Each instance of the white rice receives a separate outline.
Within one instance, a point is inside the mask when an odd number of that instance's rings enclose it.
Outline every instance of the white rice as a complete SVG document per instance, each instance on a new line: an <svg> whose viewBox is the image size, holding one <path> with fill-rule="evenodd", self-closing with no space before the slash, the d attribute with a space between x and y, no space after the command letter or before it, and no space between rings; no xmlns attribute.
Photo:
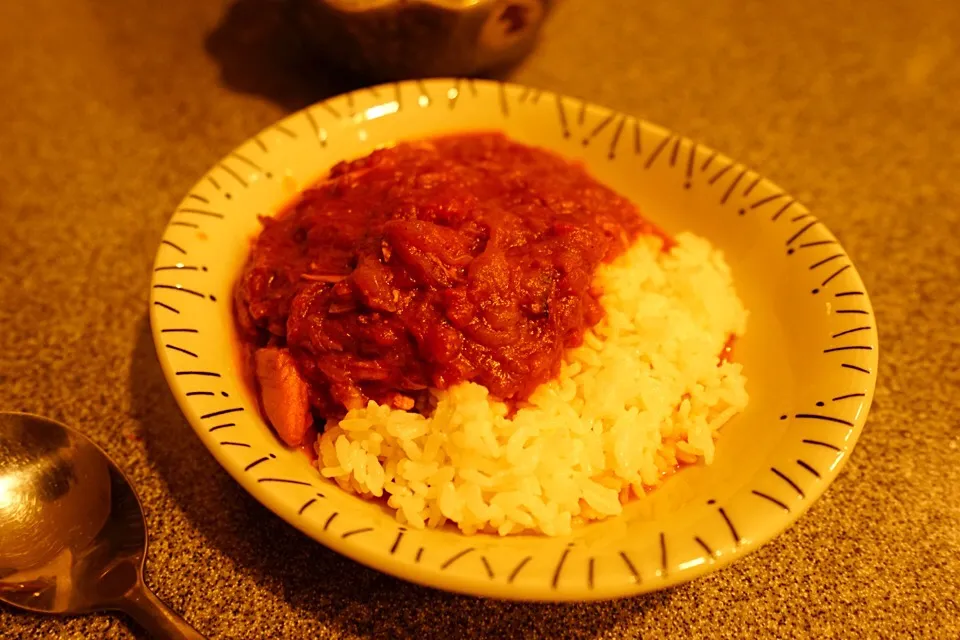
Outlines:
<svg viewBox="0 0 960 640"><path fill-rule="evenodd" d="M670 252L662 253L659 239L645 237L615 261L598 269L596 276L606 317L585 335L583 346L568 351L558 378L540 386L510 419L506 405L489 397L485 387L467 382L433 394L437 406L430 417L369 403L366 408L350 411L337 426L329 425L318 442L320 472L347 490L368 498L385 496L399 521L414 527L438 527L449 521L468 534L477 532L567 534L576 523L621 514L624 502L654 486L679 463L712 462L717 429L748 404L741 364L719 361L728 337L743 334L747 315L734 290L728 266L706 240L684 232Z"/></svg>

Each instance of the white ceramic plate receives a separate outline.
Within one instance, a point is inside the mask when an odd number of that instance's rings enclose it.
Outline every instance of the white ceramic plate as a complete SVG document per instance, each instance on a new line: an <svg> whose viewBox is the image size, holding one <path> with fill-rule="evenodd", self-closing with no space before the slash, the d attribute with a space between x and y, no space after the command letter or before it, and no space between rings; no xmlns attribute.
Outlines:
<svg viewBox="0 0 960 640"><path fill-rule="evenodd" d="M157 255L151 293L151 324L161 365L184 414L217 461L254 497L310 537L362 563L412 581L450 590L507 598L561 600L617 597L658 589L713 571L763 544L796 520L835 478L862 429L873 394L878 354L875 320L862 280L837 240L807 209L758 173L695 142L628 115L537 89L470 80L430 80L380 86L341 96L296 113L247 140L202 177L173 214ZM736 359L744 364L751 401L747 411L723 428L714 465L685 469L648 497L628 505L622 517L583 527L567 537L463 535L452 529L421 531L401 527L386 510L345 493L321 477L302 453L286 449L259 416L256 401L239 377L232 314L232 288L258 226L257 214L272 214L297 191L323 176L334 163L400 140L479 129L499 129L518 140L584 160L596 177L635 201L646 216L670 233L686 229L707 237L727 254L739 293L751 314L747 334L737 343Z"/></svg>

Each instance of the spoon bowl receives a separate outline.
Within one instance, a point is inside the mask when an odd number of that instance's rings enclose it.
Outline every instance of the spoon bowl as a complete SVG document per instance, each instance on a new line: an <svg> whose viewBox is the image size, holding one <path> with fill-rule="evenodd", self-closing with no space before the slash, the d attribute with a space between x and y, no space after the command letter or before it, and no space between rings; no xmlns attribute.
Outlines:
<svg viewBox="0 0 960 640"><path fill-rule="evenodd" d="M142 574L148 536L138 496L124 475L97 445L75 430L49 419L22 413L0 413L0 602L38 613L79 614L99 610L120 610L129 614L158 638L203 638L145 587Z"/></svg>

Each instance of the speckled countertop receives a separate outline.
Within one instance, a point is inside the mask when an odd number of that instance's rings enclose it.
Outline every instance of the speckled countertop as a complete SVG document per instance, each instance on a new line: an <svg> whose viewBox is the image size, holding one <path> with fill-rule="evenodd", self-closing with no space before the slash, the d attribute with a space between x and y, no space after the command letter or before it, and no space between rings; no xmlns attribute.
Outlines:
<svg viewBox="0 0 960 640"><path fill-rule="evenodd" d="M734 567L682 587L644 597L590 605L534 605L484 601L415 587L344 560L283 523L239 489L192 435L164 384L148 331L146 302L151 262L166 219L195 178L236 144L285 113L352 85L299 63L260 4L178 0L3 0L0 8L0 406L63 419L90 434L136 480L152 533L147 582L210 638L651 637L960 637L960 245L953 238L960 220L960 3L944 0L891 0L866 2L636 0L567 0L559 6L536 53L512 75L515 80L575 95L643 116L712 145L763 171L810 206L841 238L861 270L874 303L881 334L881 375L872 414L851 462L823 499L789 531ZM139 638L123 617L42 618L0 608L1 638Z"/></svg>

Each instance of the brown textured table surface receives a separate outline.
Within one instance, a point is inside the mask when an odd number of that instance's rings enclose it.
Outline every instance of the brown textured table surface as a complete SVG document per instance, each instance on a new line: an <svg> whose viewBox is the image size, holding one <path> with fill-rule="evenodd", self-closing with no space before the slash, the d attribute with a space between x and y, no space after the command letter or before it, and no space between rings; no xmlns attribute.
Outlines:
<svg viewBox="0 0 960 640"><path fill-rule="evenodd" d="M210 638L649 637L960 637L960 246L952 237L960 222L960 3L941 0L863 2L634 0L561 2L536 53L513 74L514 79L633 112L712 145L759 169L807 203L838 235L857 262L873 298L881 336L881 375L870 420L847 468L818 504L779 539L725 571L669 591L617 602L577 605L531 605L478 600L415 587L344 560L286 525L242 491L202 447L178 412L156 362L145 313L150 267L167 216L196 178L233 146L289 111L352 85L301 63L260 9L217 2L134 0L2 0L0 15L0 407L50 415L88 432L136 481L152 535L147 580L156 591ZM0 608L0 638L123 638L140 635L120 616L45 618Z"/></svg>

